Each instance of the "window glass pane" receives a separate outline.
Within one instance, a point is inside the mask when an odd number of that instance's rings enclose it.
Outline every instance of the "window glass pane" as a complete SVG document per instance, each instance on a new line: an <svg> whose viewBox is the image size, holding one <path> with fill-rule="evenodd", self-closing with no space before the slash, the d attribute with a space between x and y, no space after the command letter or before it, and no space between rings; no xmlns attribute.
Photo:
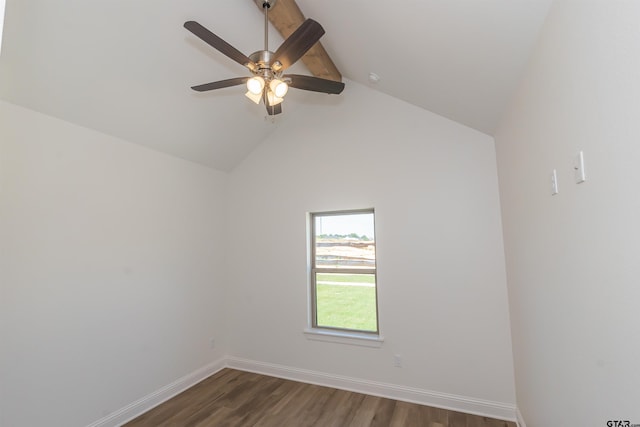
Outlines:
<svg viewBox="0 0 640 427"><path fill-rule="evenodd" d="M375 274L349 274L316 272L317 326L376 332L377 328L377 320Z"/></svg>
<svg viewBox="0 0 640 427"><path fill-rule="evenodd" d="M315 267L320 268L364 268L371 269L375 268L374 213L363 213L360 214L315 216Z"/></svg>

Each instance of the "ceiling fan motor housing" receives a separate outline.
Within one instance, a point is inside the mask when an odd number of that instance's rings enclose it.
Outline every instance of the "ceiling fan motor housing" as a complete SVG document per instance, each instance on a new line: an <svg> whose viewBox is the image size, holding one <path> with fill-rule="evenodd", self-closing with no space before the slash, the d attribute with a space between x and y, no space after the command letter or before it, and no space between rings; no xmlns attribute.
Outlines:
<svg viewBox="0 0 640 427"><path fill-rule="evenodd" d="M273 65L271 62L274 56L274 52L264 50L252 53L249 57L257 66L257 68L253 73L269 80L275 76L277 72L279 63L277 60Z"/></svg>

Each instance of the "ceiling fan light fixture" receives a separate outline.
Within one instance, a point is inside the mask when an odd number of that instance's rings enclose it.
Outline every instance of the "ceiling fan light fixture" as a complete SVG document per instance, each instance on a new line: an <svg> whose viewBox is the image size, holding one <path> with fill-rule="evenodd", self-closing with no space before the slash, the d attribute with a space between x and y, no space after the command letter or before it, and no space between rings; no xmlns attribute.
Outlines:
<svg viewBox="0 0 640 427"><path fill-rule="evenodd" d="M283 97L278 97L272 90L268 90L270 91L267 91L267 97L268 105L270 106L274 106L279 104L283 102Z"/></svg>
<svg viewBox="0 0 640 427"><path fill-rule="evenodd" d="M258 104L259 104L262 99L262 92L257 94L252 93L250 90L246 92L245 96L255 103Z"/></svg>
<svg viewBox="0 0 640 427"><path fill-rule="evenodd" d="M263 78L259 76L255 76L249 79L248 78L246 85L249 92L255 95L261 95L263 91L265 84L265 82Z"/></svg>
<svg viewBox="0 0 640 427"><path fill-rule="evenodd" d="M274 95L279 98L283 98L286 94L288 91L288 87L287 83L281 80L277 79L273 79L270 83L270 88Z"/></svg>

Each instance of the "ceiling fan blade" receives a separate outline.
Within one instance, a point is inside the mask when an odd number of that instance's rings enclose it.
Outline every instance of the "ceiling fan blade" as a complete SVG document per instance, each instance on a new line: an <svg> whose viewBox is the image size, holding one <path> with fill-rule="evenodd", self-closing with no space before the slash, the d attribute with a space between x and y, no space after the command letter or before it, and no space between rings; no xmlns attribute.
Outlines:
<svg viewBox="0 0 640 427"><path fill-rule="evenodd" d="M281 114L282 112L282 102L280 102L272 106L269 102L269 98L266 91L263 94L263 99L268 115L272 116L273 115Z"/></svg>
<svg viewBox="0 0 640 427"><path fill-rule="evenodd" d="M272 116L273 115L281 114L282 112L282 108L281 103L274 106L266 105L266 108L268 115Z"/></svg>
<svg viewBox="0 0 640 427"><path fill-rule="evenodd" d="M311 19L307 19L287 38L277 50L274 55L273 61L279 61L282 65L282 70L286 69L299 59L323 36L325 32L322 26L317 22Z"/></svg>
<svg viewBox="0 0 640 427"><path fill-rule="evenodd" d="M291 74L283 77L290 80L289 86L298 89L325 93L330 94L339 94L344 90L345 84L341 82L303 75Z"/></svg>
<svg viewBox="0 0 640 427"><path fill-rule="evenodd" d="M195 86L191 87L194 91L203 92L223 88L239 85L246 83L249 77L238 77L209 83Z"/></svg>
<svg viewBox="0 0 640 427"><path fill-rule="evenodd" d="M188 21L184 23L184 27L205 42L234 61L252 70L257 66L255 64L250 58L213 33L195 21Z"/></svg>

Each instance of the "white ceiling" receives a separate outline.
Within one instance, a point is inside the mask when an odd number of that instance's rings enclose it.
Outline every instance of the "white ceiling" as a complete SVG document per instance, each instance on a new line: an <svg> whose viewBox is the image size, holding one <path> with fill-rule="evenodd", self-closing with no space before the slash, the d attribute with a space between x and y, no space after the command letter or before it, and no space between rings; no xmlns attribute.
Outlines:
<svg viewBox="0 0 640 427"><path fill-rule="evenodd" d="M229 171L275 128L271 120L264 120L265 110L244 98L242 86L201 94L191 91L188 86L245 75L247 71L196 38L181 26L187 20L196 20L246 54L263 48L263 16L252 0L7 0L3 44L0 59L0 97L10 102L221 170ZM327 31L321 41L345 78L357 82L492 135L522 73L552 0L296 0L305 15L319 21ZM306 102L326 102L329 109L336 100L324 101L328 95L298 92L287 96L279 122L286 122L288 109L303 114ZM270 28L271 51L283 40ZM382 78L375 87L367 81L371 71ZM309 74L300 64L292 71Z"/></svg>

